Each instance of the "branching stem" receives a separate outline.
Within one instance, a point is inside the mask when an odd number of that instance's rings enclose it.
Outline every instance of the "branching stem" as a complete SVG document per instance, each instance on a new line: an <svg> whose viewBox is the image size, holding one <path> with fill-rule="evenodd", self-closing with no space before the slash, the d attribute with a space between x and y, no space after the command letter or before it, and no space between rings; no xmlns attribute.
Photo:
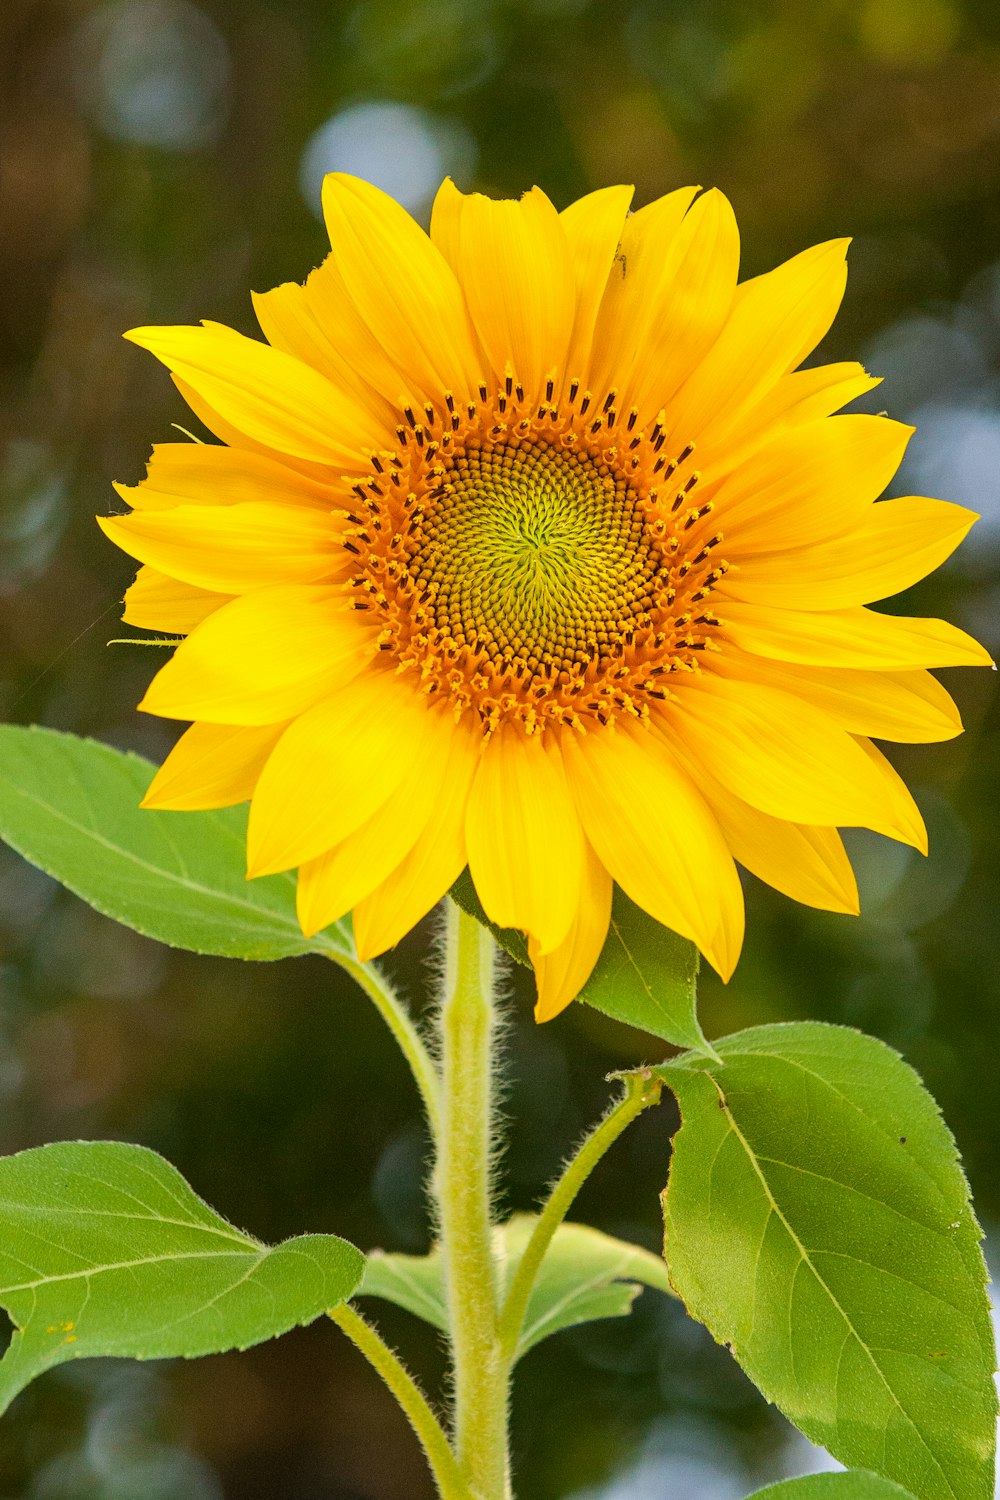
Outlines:
<svg viewBox="0 0 1000 1500"><path fill-rule="evenodd" d="M375 967L345 953L329 956L350 974L373 1002L392 1033L410 1068L420 1093L432 1134L435 1140L440 1130L441 1108L440 1098L441 1086L439 1073L414 1021L402 1000L397 996L389 983Z"/></svg>
<svg viewBox="0 0 1000 1500"><path fill-rule="evenodd" d="M409 1373L375 1328L348 1303L343 1303L330 1310L328 1315L347 1335L373 1366L395 1397L418 1437L443 1500L474 1500L462 1477L446 1435L423 1393Z"/></svg>
<svg viewBox="0 0 1000 1500"><path fill-rule="evenodd" d="M532 1290L547 1249L584 1182L607 1151L633 1120L649 1106L658 1102L663 1083L652 1074L634 1074L627 1077L623 1097L613 1105L571 1158L552 1190L539 1217L508 1290L500 1316L499 1327L503 1357L508 1364L514 1360Z"/></svg>

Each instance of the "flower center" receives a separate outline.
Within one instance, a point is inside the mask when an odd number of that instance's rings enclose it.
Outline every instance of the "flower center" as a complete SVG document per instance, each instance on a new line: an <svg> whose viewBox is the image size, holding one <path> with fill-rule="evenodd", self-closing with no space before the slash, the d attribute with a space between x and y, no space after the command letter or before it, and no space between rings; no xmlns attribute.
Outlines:
<svg viewBox="0 0 1000 1500"><path fill-rule="evenodd" d="M570 671L592 659L637 623L654 605L653 583L658 566L639 512L637 494L609 472L602 473L585 456L532 441L485 445L473 439L462 452L446 463L435 506L414 525L411 575L421 592L427 591L435 629L460 646L470 646L490 659L522 663L528 671Z"/></svg>
<svg viewBox="0 0 1000 1500"><path fill-rule="evenodd" d="M718 622L704 602L727 568L714 551L722 537L710 528L711 503L696 505L690 447L670 462L663 453L663 419L649 431L639 430L635 411L619 422L613 391L599 405L573 381L563 402L553 403L553 381L540 402L528 401L509 376L505 386L460 410L450 395L421 415L406 407L397 452L372 455L373 477L353 487L363 513L352 513L344 544L359 562L350 583L356 608L370 612L380 628L379 645L403 669L418 669L425 692L450 697L457 717L471 709L488 733L513 718L530 734L560 723L581 729L626 714L646 719L651 701L668 698L670 673L695 670Z"/></svg>

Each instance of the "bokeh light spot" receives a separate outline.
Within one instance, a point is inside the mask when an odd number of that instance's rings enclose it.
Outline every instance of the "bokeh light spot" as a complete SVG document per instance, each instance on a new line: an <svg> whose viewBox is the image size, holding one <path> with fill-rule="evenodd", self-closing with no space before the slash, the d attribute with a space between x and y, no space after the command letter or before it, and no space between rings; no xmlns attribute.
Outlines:
<svg viewBox="0 0 1000 1500"><path fill-rule="evenodd" d="M384 190L416 216L425 214L443 177L450 175L466 178L475 167L476 145L470 133L457 123L439 118L420 108L392 101L368 101L350 106L325 122L309 139L302 154L299 176L301 191L310 208L320 215L322 181L327 172L338 171L356 175Z"/></svg>
<svg viewBox="0 0 1000 1500"><path fill-rule="evenodd" d="M119 0L90 14L77 32L77 87L85 107L105 134L119 141L171 150L191 150L213 143L226 121L231 64L227 43L208 15L186 0Z"/></svg>

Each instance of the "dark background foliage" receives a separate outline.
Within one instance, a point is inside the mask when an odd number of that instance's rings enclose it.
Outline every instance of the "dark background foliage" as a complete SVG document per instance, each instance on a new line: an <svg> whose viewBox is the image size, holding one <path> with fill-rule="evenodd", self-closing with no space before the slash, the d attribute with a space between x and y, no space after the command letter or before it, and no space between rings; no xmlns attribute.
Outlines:
<svg viewBox="0 0 1000 1500"><path fill-rule="evenodd" d="M854 234L846 307L823 353L863 359L886 378L870 405L920 425L896 489L962 500L985 515L959 559L898 604L958 620L997 648L1000 418L1000 12L987 0L362 0L3 0L0 32L0 717L75 730L161 758L169 727L133 712L154 663L151 652L111 646L129 568L92 523L109 505L111 479L138 480L150 443L187 418L163 371L118 335L134 323L218 319L252 332L248 290L302 277L325 253L315 206L321 172L336 166L375 178L423 215L441 175L500 194L539 182L559 204L605 181L635 181L638 203L689 180L721 186L735 202L751 274L825 236ZM252 967L173 954L106 922L0 849L0 1150L71 1137L125 1136L167 1153L217 1208L263 1237L336 1229L361 1245L418 1250L427 1242L421 1199L422 1139L414 1091L376 1017L321 959ZM1000 1220L996 906L1000 884L995 676L948 672L969 730L959 742L892 752L925 809L933 841L928 861L878 838L852 838L865 900L860 920L804 911L750 881L747 953L728 989L706 976L702 1010L709 1035L764 1020L812 1015L864 1027L903 1049L937 1095L961 1143L986 1228ZM87 1363L48 1376L21 1398L0 1432L0 1497L19 1500L420 1500L430 1492L414 1442L375 1378L330 1327L318 1326L247 1354L167 1367ZM525 1361L515 1407L522 1500L736 1500L758 1481L823 1463L767 1408L720 1349L665 1299L647 1292L633 1320L562 1335ZM507 1203L529 1207L584 1123L603 1107L609 1069L661 1054L655 1043L578 1007L542 1030L531 1025L528 986L512 977ZM655 1248L673 1119L668 1106L622 1141L587 1189L579 1215ZM443 1369L434 1337L387 1310L385 1329L432 1385ZM429 931L418 932L391 961L417 1005L423 1004Z"/></svg>

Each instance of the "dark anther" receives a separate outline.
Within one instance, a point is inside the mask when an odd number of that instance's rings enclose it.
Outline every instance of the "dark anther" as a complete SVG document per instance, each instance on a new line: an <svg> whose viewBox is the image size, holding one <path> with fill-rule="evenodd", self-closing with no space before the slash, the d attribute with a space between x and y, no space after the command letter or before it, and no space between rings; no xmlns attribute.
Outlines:
<svg viewBox="0 0 1000 1500"><path fill-rule="evenodd" d="M549 403L552 401L554 393L554 383L552 379L548 379L546 385L546 399Z"/></svg>
<svg viewBox="0 0 1000 1500"><path fill-rule="evenodd" d="M507 396L510 397L513 390L513 377L508 373L505 378L505 391ZM482 399L486 399L485 394L484 394Z"/></svg>
<svg viewBox="0 0 1000 1500"><path fill-rule="evenodd" d="M455 403L453 394L450 390L445 393L445 403L449 413L453 413L455 409Z"/></svg>
<svg viewBox="0 0 1000 1500"><path fill-rule="evenodd" d="M415 429L417 424L414 412L411 406L406 406L404 409L404 415L411 428Z"/></svg>
<svg viewBox="0 0 1000 1500"><path fill-rule="evenodd" d="M575 379L571 381L568 398L571 405L574 403L579 390L579 381Z"/></svg>
<svg viewBox="0 0 1000 1500"><path fill-rule="evenodd" d="M480 383L479 390L480 399L485 403L488 398L488 389L485 383Z"/></svg>
<svg viewBox="0 0 1000 1500"><path fill-rule="evenodd" d="M581 401L580 410L580 415L585 415L591 403L591 396L589 392L585 392Z"/></svg>
<svg viewBox="0 0 1000 1500"><path fill-rule="evenodd" d="M617 396L617 389L612 388L607 395L603 404L602 411L606 413L612 408Z"/></svg>
<svg viewBox="0 0 1000 1500"><path fill-rule="evenodd" d="M627 422L627 431L631 432L635 427L639 414L637 408L632 408L630 411Z"/></svg>
<svg viewBox="0 0 1000 1500"><path fill-rule="evenodd" d="M345 539L343 543L345 549L357 556L361 556L361 549L355 545L352 541Z"/></svg>
<svg viewBox="0 0 1000 1500"><path fill-rule="evenodd" d="M372 464L378 473L384 473L384 467L377 454L372 454L371 459Z"/></svg>

